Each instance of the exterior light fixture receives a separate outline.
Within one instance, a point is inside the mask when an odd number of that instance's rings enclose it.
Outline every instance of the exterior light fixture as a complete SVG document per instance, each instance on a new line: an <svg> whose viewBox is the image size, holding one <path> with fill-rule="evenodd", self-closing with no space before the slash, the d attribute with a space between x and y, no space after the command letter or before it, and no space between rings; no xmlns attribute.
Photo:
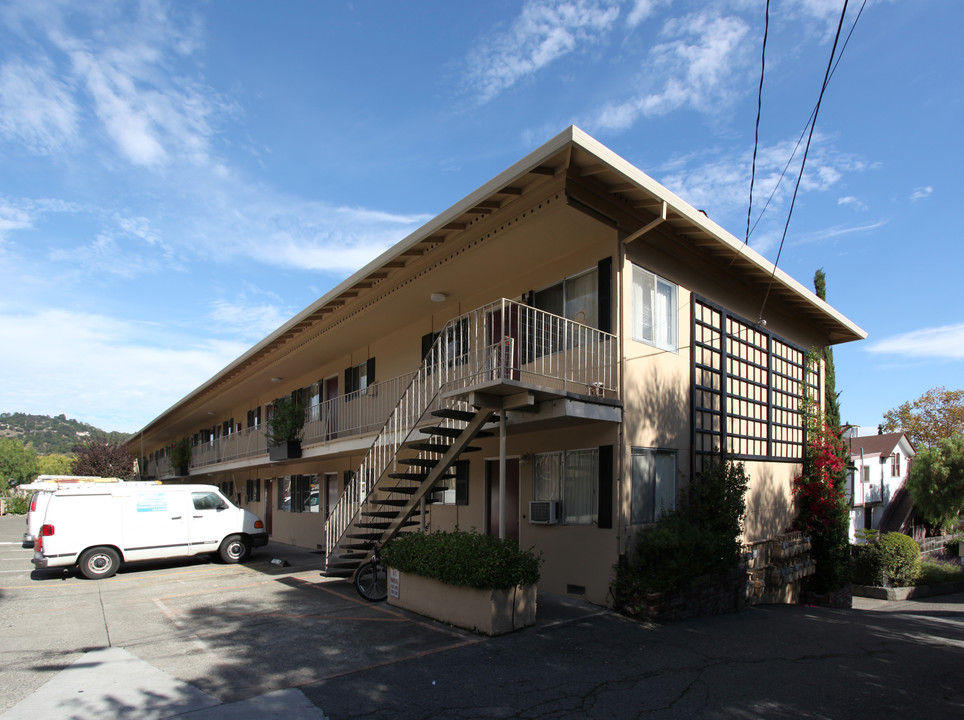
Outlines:
<svg viewBox="0 0 964 720"><path fill-rule="evenodd" d="M433 292L430 296L431 302L444 302L447 298L447 294L443 292Z"/></svg>

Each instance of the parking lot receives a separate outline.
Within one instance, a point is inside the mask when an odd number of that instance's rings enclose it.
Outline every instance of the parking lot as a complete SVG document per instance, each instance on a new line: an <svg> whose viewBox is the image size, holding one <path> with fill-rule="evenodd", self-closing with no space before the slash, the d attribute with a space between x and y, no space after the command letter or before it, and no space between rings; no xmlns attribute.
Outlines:
<svg viewBox="0 0 964 720"><path fill-rule="evenodd" d="M911 602L858 601L854 610L772 606L658 627L632 621L572 598L540 596L538 626L497 638L484 638L360 599L346 583L320 577L321 554L271 543L245 565L225 565L205 559L126 566L114 578L90 582L59 570L33 571L29 551L20 547L23 518L1 517L0 528L0 620L3 636L0 658L0 718L40 717L239 718L284 714L286 719L532 717L575 718L864 718L877 714L913 713L944 717L964 714L964 595ZM269 562L273 557L286 561L286 568Z"/></svg>

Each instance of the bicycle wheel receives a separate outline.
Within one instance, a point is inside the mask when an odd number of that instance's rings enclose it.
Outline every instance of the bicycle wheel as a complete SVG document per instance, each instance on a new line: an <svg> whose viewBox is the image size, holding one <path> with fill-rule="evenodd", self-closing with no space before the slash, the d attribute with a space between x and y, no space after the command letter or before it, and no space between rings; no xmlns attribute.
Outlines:
<svg viewBox="0 0 964 720"><path fill-rule="evenodd" d="M386 600L387 594L387 572L386 567L372 560L363 565L355 575L355 587L361 597L373 602Z"/></svg>

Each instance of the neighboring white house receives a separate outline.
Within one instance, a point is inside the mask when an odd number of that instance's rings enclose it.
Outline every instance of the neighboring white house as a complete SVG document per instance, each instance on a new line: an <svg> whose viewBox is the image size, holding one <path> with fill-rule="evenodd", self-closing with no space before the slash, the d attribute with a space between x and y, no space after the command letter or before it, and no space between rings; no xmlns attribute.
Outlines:
<svg viewBox="0 0 964 720"><path fill-rule="evenodd" d="M846 431L843 438L849 452L851 471L848 481L848 492L851 500L850 521L850 539L854 541L856 531L860 529L877 529L886 508L906 483L910 461L917 454L904 432L862 436L856 436L856 427Z"/></svg>

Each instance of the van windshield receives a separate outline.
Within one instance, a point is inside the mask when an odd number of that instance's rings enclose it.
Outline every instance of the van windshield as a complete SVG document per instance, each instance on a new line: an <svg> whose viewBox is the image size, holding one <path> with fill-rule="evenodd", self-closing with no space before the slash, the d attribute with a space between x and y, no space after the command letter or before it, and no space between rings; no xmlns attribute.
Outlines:
<svg viewBox="0 0 964 720"><path fill-rule="evenodd" d="M225 510L227 506L222 498L214 492L193 492L192 497L194 508L198 510Z"/></svg>

